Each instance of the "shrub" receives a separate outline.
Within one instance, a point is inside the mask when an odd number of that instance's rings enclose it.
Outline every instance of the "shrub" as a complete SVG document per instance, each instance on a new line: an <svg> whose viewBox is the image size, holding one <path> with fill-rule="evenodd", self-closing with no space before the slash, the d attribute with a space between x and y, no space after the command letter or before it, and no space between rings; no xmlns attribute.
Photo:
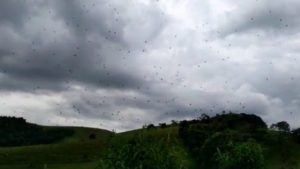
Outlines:
<svg viewBox="0 0 300 169"><path fill-rule="evenodd" d="M254 142L245 142L243 143L235 144L232 150L226 151L223 153L218 148L216 160L218 163L218 169L240 169L241 167L244 169L263 169L264 167L264 159L262 149L260 145Z"/></svg>
<svg viewBox="0 0 300 169"><path fill-rule="evenodd" d="M172 156L166 149L164 145L162 139L160 142L150 138L146 138L140 137L131 140L125 145L112 147L106 151L104 158L101 160L97 169L175 169L176 167Z"/></svg>
<svg viewBox="0 0 300 169"><path fill-rule="evenodd" d="M226 132L219 133L221 132L219 132L214 134L207 139L205 141L199 150L195 154L196 157L199 162L200 167L204 169L219 169L217 163L216 156L215 158L218 149L222 151L227 151L231 149L233 144L233 143L242 141L243 137L236 133Z"/></svg>

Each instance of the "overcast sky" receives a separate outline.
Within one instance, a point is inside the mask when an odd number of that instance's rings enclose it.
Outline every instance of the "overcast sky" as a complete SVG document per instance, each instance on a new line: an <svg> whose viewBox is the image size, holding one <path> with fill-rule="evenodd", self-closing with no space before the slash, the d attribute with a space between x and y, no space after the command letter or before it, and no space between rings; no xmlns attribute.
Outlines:
<svg viewBox="0 0 300 169"><path fill-rule="evenodd" d="M286 119L293 127L300 126L300 16L300 0L202 0L54 0L0 0L0 115L21 116L31 122L47 125L71 125L96 127L121 131L138 128L147 123L155 123L194 118L203 113L214 115L223 110L259 114L268 124Z"/></svg>

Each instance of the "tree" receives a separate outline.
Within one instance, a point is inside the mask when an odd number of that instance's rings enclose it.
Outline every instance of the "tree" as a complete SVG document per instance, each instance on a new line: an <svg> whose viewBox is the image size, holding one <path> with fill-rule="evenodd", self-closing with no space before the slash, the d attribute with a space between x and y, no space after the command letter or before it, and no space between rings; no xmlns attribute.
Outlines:
<svg viewBox="0 0 300 169"><path fill-rule="evenodd" d="M198 119L201 121L205 121L210 119L210 116L204 113L202 114L201 115Z"/></svg>
<svg viewBox="0 0 300 169"><path fill-rule="evenodd" d="M155 128L154 124L148 124L147 127L147 129L151 129Z"/></svg>
<svg viewBox="0 0 300 169"><path fill-rule="evenodd" d="M175 120L172 120L171 123L174 127L175 126L179 123Z"/></svg>
<svg viewBox="0 0 300 169"><path fill-rule="evenodd" d="M11 117L4 117L0 116L0 146L2 147L15 146L23 146L39 144L49 144L60 141L66 137L70 136L74 133L73 129L57 128L52 128L42 127L38 125L29 123L27 123L25 119L21 118Z"/></svg>
<svg viewBox="0 0 300 169"><path fill-rule="evenodd" d="M290 126L286 121L282 121L275 124L272 124L271 127L271 129L273 129L284 132L290 132Z"/></svg>
<svg viewBox="0 0 300 169"><path fill-rule="evenodd" d="M166 123L161 123L158 125L162 128L166 128L167 127Z"/></svg>

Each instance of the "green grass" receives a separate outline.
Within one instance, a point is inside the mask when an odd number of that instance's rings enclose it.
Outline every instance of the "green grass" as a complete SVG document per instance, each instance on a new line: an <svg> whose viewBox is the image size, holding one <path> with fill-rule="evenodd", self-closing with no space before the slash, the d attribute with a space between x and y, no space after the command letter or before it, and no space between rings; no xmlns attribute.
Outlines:
<svg viewBox="0 0 300 169"><path fill-rule="evenodd" d="M95 129L89 128L73 127L74 132L73 136L65 139L58 143L48 145L44 145L24 146L18 147L0 148L0 169L12 169L16 168L20 169L24 168L28 168L30 164L39 166L43 167L46 163L48 168L61 169L59 168L66 169L70 168L74 169L78 169L85 168L82 166L87 166L95 165L96 161L101 157L102 149L106 147L106 144L112 133L108 131L104 130ZM96 139L91 140L88 136L92 133L96 133Z"/></svg>
<svg viewBox="0 0 300 169"><path fill-rule="evenodd" d="M94 162L88 162L78 163L60 164L39 164L36 166L35 167L43 169L45 168L50 169L95 169L98 164L98 162L96 161ZM18 164L20 165L2 165L1 164L0 169L30 169L31 167L31 166L23 164L24 165L20 164L22 165Z"/></svg>

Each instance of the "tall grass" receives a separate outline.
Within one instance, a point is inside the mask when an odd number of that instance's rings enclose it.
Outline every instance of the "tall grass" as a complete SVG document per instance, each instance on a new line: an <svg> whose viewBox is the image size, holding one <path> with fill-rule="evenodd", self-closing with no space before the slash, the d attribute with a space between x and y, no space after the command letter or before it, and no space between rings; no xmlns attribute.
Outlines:
<svg viewBox="0 0 300 169"><path fill-rule="evenodd" d="M170 150L174 150L169 142L167 138L162 138L158 139L150 136L140 135L127 141L127 143L123 145L114 145L109 148L104 154L105 154L102 160L101 160L97 169L179 169L179 166L175 162L174 156Z"/></svg>

